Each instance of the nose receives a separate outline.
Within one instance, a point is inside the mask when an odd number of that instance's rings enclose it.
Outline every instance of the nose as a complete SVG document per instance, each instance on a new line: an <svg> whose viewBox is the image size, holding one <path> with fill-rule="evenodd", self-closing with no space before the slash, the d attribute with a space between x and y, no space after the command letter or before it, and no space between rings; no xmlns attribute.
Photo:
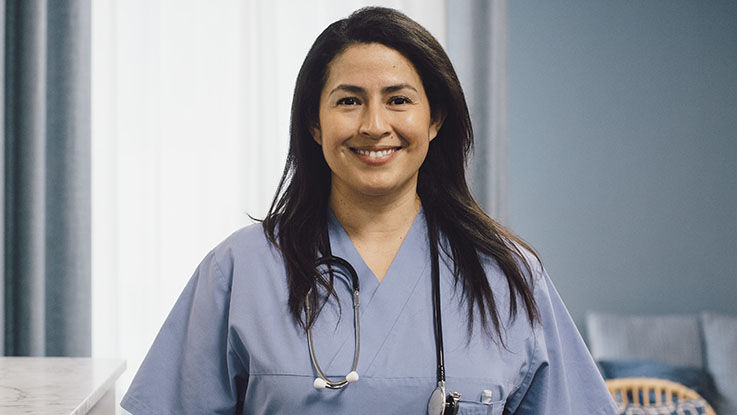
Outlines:
<svg viewBox="0 0 737 415"><path fill-rule="evenodd" d="M383 109L381 105L373 104L366 105L366 107L362 115L359 130L360 134L373 139L379 139L390 134L389 124Z"/></svg>

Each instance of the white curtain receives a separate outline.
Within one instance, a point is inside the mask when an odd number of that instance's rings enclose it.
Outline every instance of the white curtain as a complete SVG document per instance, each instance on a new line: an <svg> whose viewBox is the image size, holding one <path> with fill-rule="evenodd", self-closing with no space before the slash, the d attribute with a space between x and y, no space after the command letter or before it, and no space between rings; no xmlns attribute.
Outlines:
<svg viewBox="0 0 737 415"><path fill-rule="evenodd" d="M169 0L93 1L92 185L93 239L93 356L101 357L123 357L129 366L118 387L125 390L172 305L201 258L231 232L252 222L247 216L264 217L283 169L288 142L289 114L293 86L301 62L315 37L330 23L369 3L401 9L445 42L445 0L365 1L326 0L316 1Z"/></svg>

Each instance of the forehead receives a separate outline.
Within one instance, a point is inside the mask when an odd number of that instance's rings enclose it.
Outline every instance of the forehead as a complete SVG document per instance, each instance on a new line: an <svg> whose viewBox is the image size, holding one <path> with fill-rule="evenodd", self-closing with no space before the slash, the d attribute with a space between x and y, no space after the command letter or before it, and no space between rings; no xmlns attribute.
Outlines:
<svg viewBox="0 0 737 415"><path fill-rule="evenodd" d="M412 63L396 50L379 43L370 43L368 44L356 44L349 46L332 60L328 66L328 75L325 86L326 90L332 85L347 83L358 85L385 84L408 83L418 88L422 88L422 82Z"/></svg>

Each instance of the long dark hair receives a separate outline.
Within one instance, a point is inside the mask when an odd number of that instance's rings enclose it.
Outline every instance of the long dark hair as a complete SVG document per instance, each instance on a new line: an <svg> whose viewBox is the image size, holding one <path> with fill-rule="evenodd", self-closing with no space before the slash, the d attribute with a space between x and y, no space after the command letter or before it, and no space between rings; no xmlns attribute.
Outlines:
<svg viewBox="0 0 737 415"><path fill-rule="evenodd" d="M526 249L537 257L529 246L484 213L469 191L465 176L466 161L473 145L473 134L469 113L460 83L449 59L439 43L428 31L405 15L393 9L372 7L361 9L327 27L318 37L310 49L298 74L291 111L290 146L282 178L270 209L262 224L267 238L280 249L285 261L289 290L288 308L299 324L306 328L314 322L320 310L314 306L309 316L304 316L305 297L312 288L312 297L319 289L335 296L331 279L320 274L314 265L318 254L329 253L328 221L331 172L310 132L317 126L321 92L326 81L329 63L348 47L355 44L379 43L396 50L412 62L421 79L429 101L433 118L444 117L444 122L436 137L430 144L427 156L419 170L417 192L421 201L429 232L434 236L442 235L445 254L452 260L455 284L462 288L462 301L467 307L469 335L477 314L485 331L491 335L493 330L501 338L501 318L479 255L492 257L506 277L510 293L509 316L515 318L520 299L531 325L539 318L538 309L533 296L530 266L520 249Z"/></svg>

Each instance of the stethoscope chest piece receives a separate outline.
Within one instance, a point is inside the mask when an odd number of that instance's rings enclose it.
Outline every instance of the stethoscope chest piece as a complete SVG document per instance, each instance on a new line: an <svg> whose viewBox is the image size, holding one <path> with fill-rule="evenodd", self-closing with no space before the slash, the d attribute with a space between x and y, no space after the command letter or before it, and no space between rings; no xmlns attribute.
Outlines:
<svg viewBox="0 0 737 415"><path fill-rule="evenodd" d="M461 394L457 392L452 392L446 396L446 391L444 385L439 385L432 393L428 402L428 415L457 415L459 408L459 403L461 396Z"/></svg>
<svg viewBox="0 0 737 415"><path fill-rule="evenodd" d="M442 415L444 411L445 403L445 392L444 388L439 386L432 393L428 402L428 415Z"/></svg>

